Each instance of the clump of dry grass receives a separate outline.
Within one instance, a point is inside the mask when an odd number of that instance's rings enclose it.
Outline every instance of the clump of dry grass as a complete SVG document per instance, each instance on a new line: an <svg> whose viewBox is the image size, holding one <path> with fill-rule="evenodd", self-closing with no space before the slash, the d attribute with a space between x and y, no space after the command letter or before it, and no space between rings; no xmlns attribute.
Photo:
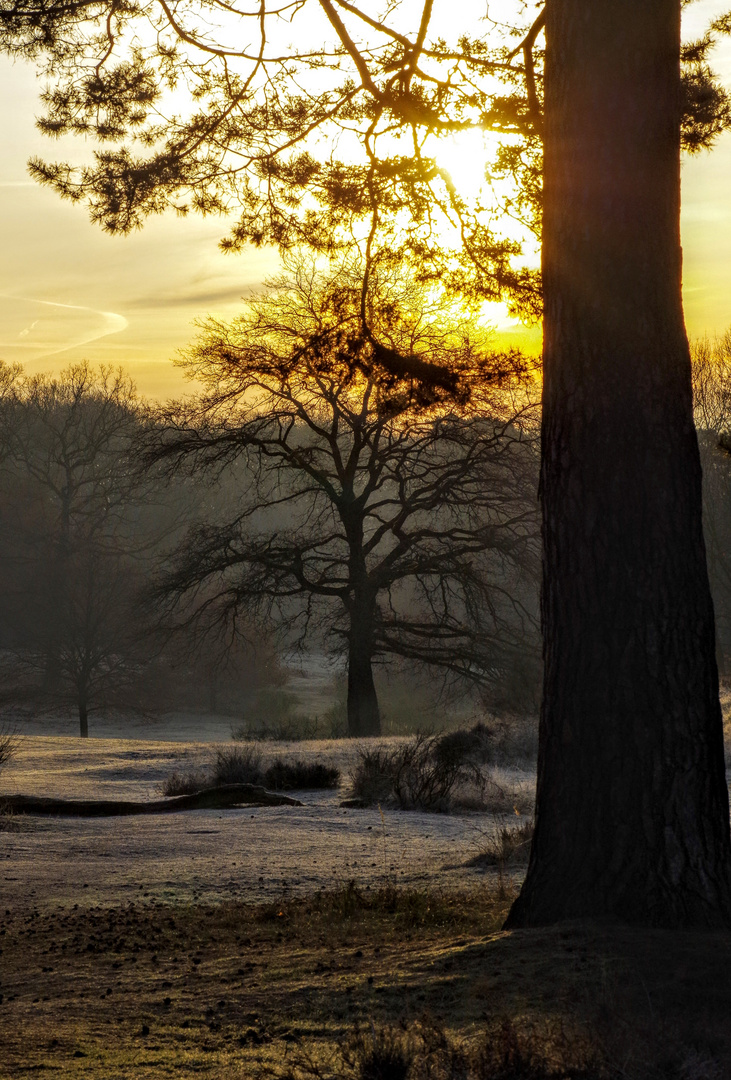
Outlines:
<svg viewBox="0 0 731 1080"><path fill-rule="evenodd" d="M216 758L210 777L212 782L209 786L219 786L233 784L260 784L262 779L262 759L260 751L253 744L245 744L232 747L219 748L216 752Z"/></svg>
<svg viewBox="0 0 731 1080"><path fill-rule="evenodd" d="M503 825L492 835L479 853L469 860L468 865L479 867L497 867L501 869L510 866L521 866L527 864L534 831L534 823L532 819L527 819L516 825Z"/></svg>
<svg viewBox="0 0 731 1080"><path fill-rule="evenodd" d="M513 1020L504 1018L487 1027L481 1036L471 1039L452 1035L439 1024L425 1021L409 1024L363 1027L357 1024L338 1047L317 1055L304 1051L297 1052L288 1063L273 1070L277 1080L427 1080L602 1080L610 1074L583 1036L561 1030L540 1032L530 1028L521 1030Z"/></svg>
<svg viewBox="0 0 731 1080"><path fill-rule="evenodd" d="M168 797L174 797L183 795L194 794L210 786L208 774L201 770L191 770L184 773L174 772L165 779L161 785L163 796Z"/></svg>

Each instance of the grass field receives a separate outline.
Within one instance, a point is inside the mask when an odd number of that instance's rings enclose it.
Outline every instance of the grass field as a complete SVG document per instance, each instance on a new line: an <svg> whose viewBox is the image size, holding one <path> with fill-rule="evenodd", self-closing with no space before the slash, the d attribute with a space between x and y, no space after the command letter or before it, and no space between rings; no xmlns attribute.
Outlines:
<svg viewBox="0 0 731 1080"><path fill-rule="evenodd" d="M2 976L0 1018L1 1076L126 1079L199 1076L232 1079L260 1075L285 1075L298 1060L329 1060L334 1047L359 1024L375 1031L387 1024L427 1022L467 1042L508 1018L546 1051L564 1060L598 1054L609 1076L703 1078L727 1076L731 1057L731 937L717 934L675 934L576 924L548 930L506 934L499 929L511 897L485 888L471 894L439 895L391 889L361 892L353 887L278 904L189 906L138 903L106 908L82 905L0 916Z"/></svg>

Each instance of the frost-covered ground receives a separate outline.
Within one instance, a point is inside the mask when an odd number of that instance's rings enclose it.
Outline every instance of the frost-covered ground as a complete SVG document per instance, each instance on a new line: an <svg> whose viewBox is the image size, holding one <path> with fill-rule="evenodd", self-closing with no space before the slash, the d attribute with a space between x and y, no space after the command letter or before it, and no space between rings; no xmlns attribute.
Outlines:
<svg viewBox="0 0 731 1080"><path fill-rule="evenodd" d="M6 906L51 903L113 904L141 897L175 902L273 899L354 882L370 889L388 882L437 889L469 888L480 882L482 873L465 865L479 851L500 820L491 814L441 815L383 809L345 809L338 804L348 793L348 774L357 750L347 739L293 744L269 743L261 745L264 761L275 756L304 756L334 763L342 770L341 787L336 791L299 793L303 807L255 808L99 819L18 817L9 831L0 832L0 886ZM159 724L141 730L147 738L96 737L83 741L69 734L19 734L17 756L3 772L0 791L82 798L158 798L165 776L207 764L216 755L213 742L185 741L164 738L173 732ZM521 806L529 805L532 779L528 774L502 770L494 778ZM231 746L227 733L214 727L204 733ZM52 730L66 730L66 722L57 722Z"/></svg>

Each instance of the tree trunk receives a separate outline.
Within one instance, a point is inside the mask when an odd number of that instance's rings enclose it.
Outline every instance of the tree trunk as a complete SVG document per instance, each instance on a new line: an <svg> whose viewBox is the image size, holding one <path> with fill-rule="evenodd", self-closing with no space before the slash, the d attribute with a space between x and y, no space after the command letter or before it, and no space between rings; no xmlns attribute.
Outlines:
<svg viewBox="0 0 731 1080"><path fill-rule="evenodd" d="M80 737L84 738L88 738L88 709L85 699L80 698L78 708L80 727Z"/></svg>
<svg viewBox="0 0 731 1080"><path fill-rule="evenodd" d="M349 637L347 713L348 733L349 737L369 737L381 735L380 715L372 668L373 642L373 619L375 602L369 597L356 596L350 610L350 630Z"/></svg>
<svg viewBox="0 0 731 1080"><path fill-rule="evenodd" d="M535 837L525 884L508 918L508 927L546 924L575 917L608 917L657 926L728 925L731 921L731 847L711 603L701 523L701 470L692 414L690 363L682 312L679 222L679 0L614 0L610 3L546 0L545 185L543 268L545 303L542 481L544 558L543 598L545 677L540 732Z"/></svg>

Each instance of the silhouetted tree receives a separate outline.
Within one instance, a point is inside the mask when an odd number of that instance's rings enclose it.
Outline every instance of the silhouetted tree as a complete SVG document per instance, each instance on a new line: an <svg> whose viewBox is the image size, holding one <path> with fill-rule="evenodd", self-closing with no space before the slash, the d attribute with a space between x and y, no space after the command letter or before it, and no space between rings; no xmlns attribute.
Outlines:
<svg viewBox="0 0 731 1080"><path fill-rule="evenodd" d="M148 458L169 461L170 468L217 474L240 461L241 495L226 518L193 529L161 589L193 606L189 618L234 624L244 614L275 616L280 632L305 634L316 625L336 634L345 644L348 678L348 731L353 737L380 733L380 718L372 667L373 657L395 654L479 681L497 680L512 656L533 648L537 548L533 435L535 413L521 380L527 368L519 356L490 353L433 318L405 287L386 283L371 293L375 309L368 316L380 342L411 359L412 372L396 379L380 365L378 350L362 335L359 278L340 268L330 280L299 266L230 325L211 321L183 361L187 373L205 386L205 394L165 414ZM441 371L449 386L439 388L433 373Z"/></svg>

